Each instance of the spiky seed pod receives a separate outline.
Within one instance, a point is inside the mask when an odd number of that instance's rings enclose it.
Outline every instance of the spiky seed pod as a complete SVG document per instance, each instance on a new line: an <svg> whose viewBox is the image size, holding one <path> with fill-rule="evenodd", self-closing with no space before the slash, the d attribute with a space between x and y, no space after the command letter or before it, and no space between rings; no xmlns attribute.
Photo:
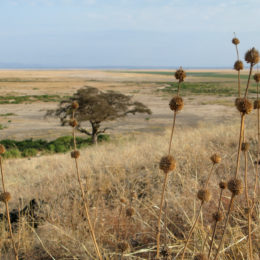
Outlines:
<svg viewBox="0 0 260 260"><path fill-rule="evenodd" d="M258 83L260 82L260 73L256 73L254 76L254 80Z"/></svg>
<svg viewBox="0 0 260 260"><path fill-rule="evenodd" d="M175 78L181 82L185 81L184 80L185 77L186 79L186 72L181 68L179 69L175 72Z"/></svg>
<svg viewBox="0 0 260 260"><path fill-rule="evenodd" d="M258 49L257 51L255 48L251 48L253 49L248 50L245 55L245 58L246 62L251 64L254 65L258 63L260 58L259 55Z"/></svg>
<svg viewBox="0 0 260 260"><path fill-rule="evenodd" d="M249 143L245 142L243 142L241 146L241 150L244 151L249 151L250 145Z"/></svg>
<svg viewBox="0 0 260 260"><path fill-rule="evenodd" d="M218 222L223 220L223 216L222 212L216 212L212 214L212 217L215 222Z"/></svg>
<svg viewBox="0 0 260 260"><path fill-rule="evenodd" d="M254 103L254 109L260 109L260 100L255 100Z"/></svg>
<svg viewBox="0 0 260 260"><path fill-rule="evenodd" d="M79 105L77 101L73 101L71 106L72 106L73 109L78 109L79 107Z"/></svg>
<svg viewBox="0 0 260 260"><path fill-rule="evenodd" d="M69 121L69 125L73 127L76 127L78 124L77 120L73 119Z"/></svg>
<svg viewBox="0 0 260 260"><path fill-rule="evenodd" d="M126 216L128 217L132 217L133 216L135 212L134 208L130 207L131 208L127 208L126 211Z"/></svg>
<svg viewBox="0 0 260 260"><path fill-rule="evenodd" d="M220 189L224 189L223 190L227 188L227 183L223 181L222 180L219 184Z"/></svg>
<svg viewBox="0 0 260 260"><path fill-rule="evenodd" d="M128 250L129 249L129 245L126 241L122 241L117 244L117 249L118 247L119 251L123 253L124 252Z"/></svg>
<svg viewBox="0 0 260 260"><path fill-rule="evenodd" d="M235 104L236 108L237 106L241 101L242 103L243 98L236 98L235 100Z"/></svg>
<svg viewBox="0 0 260 260"><path fill-rule="evenodd" d="M244 66L243 67L243 62L239 60L235 62L234 65L234 69L237 71L243 70Z"/></svg>
<svg viewBox="0 0 260 260"><path fill-rule="evenodd" d="M127 199L123 197L121 197L120 200L121 203L126 204L127 203Z"/></svg>
<svg viewBox="0 0 260 260"><path fill-rule="evenodd" d="M243 185L241 180L235 178L230 180L229 180L228 184L228 188L232 193L235 196L241 194L243 191Z"/></svg>
<svg viewBox="0 0 260 260"><path fill-rule="evenodd" d="M211 197L211 194L209 190L207 189L200 189L197 194L198 199L202 201L202 202L206 202L210 201Z"/></svg>
<svg viewBox="0 0 260 260"><path fill-rule="evenodd" d="M0 154L4 154L6 150L5 149L5 148L1 143L0 148Z"/></svg>
<svg viewBox="0 0 260 260"><path fill-rule="evenodd" d="M183 99L181 97L177 96L175 97L173 97L170 102L169 105L171 110L176 111L176 112L182 110L182 109L184 105Z"/></svg>
<svg viewBox="0 0 260 260"><path fill-rule="evenodd" d="M236 107L238 111L244 114L248 114L252 111L253 107L252 103L247 99L245 98L237 98L235 102Z"/></svg>
<svg viewBox="0 0 260 260"><path fill-rule="evenodd" d="M235 36L232 40L232 42L234 45L238 45L240 42L241 41L237 38Z"/></svg>
<svg viewBox="0 0 260 260"><path fill-rule="evenodd" d="M163 170L165 174L171 172L169 171L173 171L176 167L176 162L173 156L170 155L162 157L159 165L160 169Z"/></svg>
<svg viewBox="0 0 260 260"><path fill-rule="evenodd" d="M11 194L8 192L4 192L0 194L0 201L3 202L8 202L11 198Z"/></svg>
<svg viewBox="0 0 260 260"><path fill-rule="evenodd" d="M213 164L217 164L221 162L221 157L217 154L213 154L210 158Z"/></svg>
<svg viewBox="0 0 260 260"><path fill-rule="evenodd" d="M208 260L208 257L204 254L202 253L200 253L196 255L195 256L193 259L194 260Z"/></svg>
<svg viewBox="0 0 260 260"><path fill-rule="evenodd" d="M71 158L75 158L75 159L79 158L80 154L81 153L77 150L73 151L71 153Z"/></svg>

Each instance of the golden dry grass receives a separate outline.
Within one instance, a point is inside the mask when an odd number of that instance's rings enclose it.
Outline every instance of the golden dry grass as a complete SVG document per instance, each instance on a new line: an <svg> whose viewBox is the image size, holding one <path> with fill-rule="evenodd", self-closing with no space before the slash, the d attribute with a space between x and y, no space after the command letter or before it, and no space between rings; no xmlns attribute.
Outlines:
<svg viewBox="0 0 260 260"><path fill-rule="evenodd" d="M170 131L159 134L130 134L122 136L115 141L86 149L82 151L79 163L82 179L88 198L92 220L94 224L98 242L107 259L118 259L121 254L117 248L118 241L127 241L130 246L130 250L124 254L124 259L153 259L156 250L155 246L156 226L161 184L164 176L160 170L158 164L162 155L167 153ZM94 249L89 235L78 188L75 178L75 169L69 153L64 155L46 156L29 160L21 159L5 161L6 183L7 190L13 194L13 199L10 203L11 208L17 207L19 198L23 198L24 204L33 198L45 200L42 211L45 220L36 230L32 230L25 221L21 223L20 242L20 255L27 259L93 259ZM187 253L188 259L200 250L207 233L206 226L212 224L211 215L217 208L219 191L217 184L222 179L227 180L232 176L235 165L238 131L238 124L226 125L214 125L208 126L203 125L196 129L192 128L183 129L177 126L173 142L173 150L177 163L177 168L174 173L169 176L169 183L166 195L166 199L168 206L167 242L171 249L174 257L180 253L184 244L184 239L190 228L200 203L196 197L197 191L207 176L211 165L210 156L216 152L221 155L222 161L217 167L208 186L215 198L204 208ZM232 216L225 240L224 253L221 259L246 259L247 252L246 237L246 219L245 214L246 202L243 194L235 203L236 212ZM252 191L254 171L252 163L255 159L256 141L254 130L250 126L247 134L251 144L250 161L248 172L249 176L249 191ZM253 238L255 257L259 251L259 203L254 211L253 226ZM2 259L7 259L11 249L7 236L2 227L0 246L2 250ZM124 210L131 205L135 210L134 217L127 217ZM223 208L226 208L230 195L230 191L225 191L223 196ZM129 201L125 204L120 203L120 197L125 197ZM137 199L130 200L133 191L137 193ZM217 231L216 240L220 237ZM214 252L216 244L212 246ZM240 173L242 177L243 166ZM223 227L221 222L218 227ZM162 245L164 240L162 236Z"/></svg>

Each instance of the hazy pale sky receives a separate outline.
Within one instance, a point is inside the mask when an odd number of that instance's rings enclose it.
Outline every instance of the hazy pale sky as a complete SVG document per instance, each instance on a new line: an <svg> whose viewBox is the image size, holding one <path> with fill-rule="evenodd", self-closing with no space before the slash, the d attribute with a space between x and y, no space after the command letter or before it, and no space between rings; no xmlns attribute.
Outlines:
<svg viewBox="0 0 260 260"><path fill-rule="evenodd" d="M157 67L164 66L175 67L181 65L185 67L231 67L235 60L235 48L230 42L235 31L241 42L239 47L242 58L246 50L252 47L260 48L260 0L0 0L0 67L7 66L14 64L29 66L58 67L131 66L142 66Z"/></svg>

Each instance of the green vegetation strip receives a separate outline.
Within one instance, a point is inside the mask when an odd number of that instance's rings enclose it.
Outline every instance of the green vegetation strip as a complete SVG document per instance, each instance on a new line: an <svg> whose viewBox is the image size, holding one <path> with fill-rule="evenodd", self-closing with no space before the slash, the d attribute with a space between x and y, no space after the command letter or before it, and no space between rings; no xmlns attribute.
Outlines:
<svg viewBox="0 0 260 260"><path fill-rule="evenodd" d="M14 113L6 113L4 114L0 114L1 117L16 116L16 114Z"/></svg>
<svg viewBox="0 0 260 260"><path fill-rule="evenodd" d="M181 91L184 95L187 94L193 94L220 95L228 96L231 95L237 95L237 86L235 82L234 83L220 82L184 82L181 86ZM159 89L158 91L160 91L172 94L177 93L178 83L172 82L161 82L160 85L165 87ZM255 94L257 93L256 84L252 84L249 93Z"/></svg>
<svg viewBox="0 0 260 260"><path fill-rule="evenodd" d="M29 139L21 141L10 140L8 139L0 141L0 144L5 145L6 151L3 155L4 158L12 158L29 157L33 157L39 154L43 155L45 154L64 153L69 151L73 149L73 136L63 136L53 141L47 142L49 141L38 139L40 140L35 140ZM76 137L77 145L79 149L92 145L91 138L86 138ZM99 142L110 140L108 135L101 135L97 137Z"/></svg>
<svg viewBox="0 0 260 260"><path fill-rule="evenodd" d="M69 97L61 97L58 95L27 95L25 96L0 96L0 104L15 104L26 103L24 102L30 103L38 101L47 102L58 102Z"/></svg>

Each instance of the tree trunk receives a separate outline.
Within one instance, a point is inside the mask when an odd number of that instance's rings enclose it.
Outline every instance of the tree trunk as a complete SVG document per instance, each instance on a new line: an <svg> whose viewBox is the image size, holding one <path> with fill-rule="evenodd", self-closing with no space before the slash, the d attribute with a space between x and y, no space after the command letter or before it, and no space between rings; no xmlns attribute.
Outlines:
<svg viewBox="0 0 260 260"><path fill-rule="evenodd" d="M98 137L96 133L94 134L93 132L91 139L92 137L92 144L93 144L97 145Z"/></svg>
<svg viewBox="0 0 260 260"><path fill-rule="evenodd" d="M92 127L92 133L91 135L92 139L92 143L96 145L97 145L98 139L98 131L100 127L100 123L94 122L90 122Z"/></svg>

